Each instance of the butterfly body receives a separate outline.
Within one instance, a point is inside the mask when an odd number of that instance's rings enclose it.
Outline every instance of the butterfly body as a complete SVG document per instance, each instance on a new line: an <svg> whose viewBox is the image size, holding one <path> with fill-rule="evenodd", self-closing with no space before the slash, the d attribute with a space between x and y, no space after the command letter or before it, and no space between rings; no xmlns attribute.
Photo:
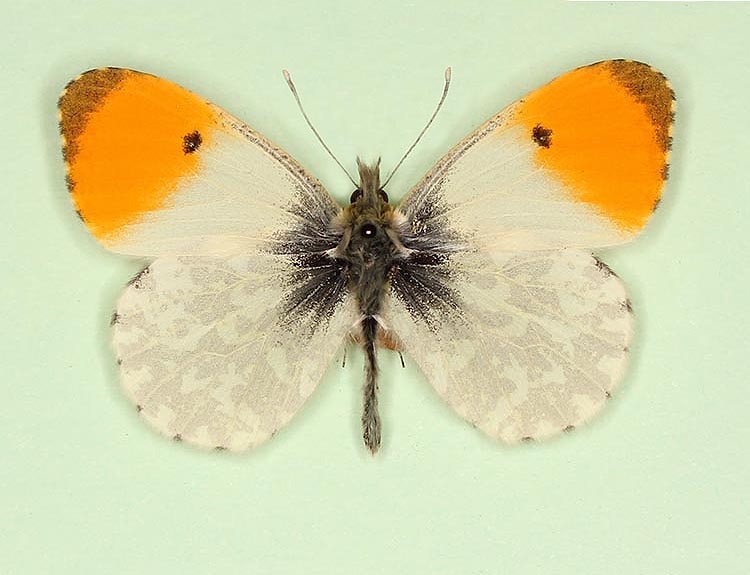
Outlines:
<svg viewBox="0 0 750 575"><path fill-rule="evenodd" d="M440 282L433 269L425 268L425 264L434 268L439 262L427 249L410 237L408 228L388 201L388 195L380 185L379 162L371 166L358 162L360 181L358 188L351 194L350 203L330 225L330 234L341 239L335 249L318 249L314 258L298 265L308 265L313 269L330 266L336 272L325 283L336 286L340 293L334 300L343 299L345 291L355 301L360 315L350 335L363 349L365 361L365 382L363 388L363 409L362 422L364 443L374 454L380 446L381 426L377 400L378 380L377 348L384 345L392 349L399 349L394 334L389 334L380 314L384 302L388 296L392 280L414 293L415 276L422 271L432 284ZM297 282L290 285L291 294L285 297L296 304L302 300L318 306L319 300L306 297L320 282L317 276L313 285L303 282ZM297 255L311 248L303 241L295 244L294 234L290 234L288 240L295 246L288 250ZM286 312L292 316L296 309L290 308ZM320 314L333 313L331 309ZM404 242L415 247L409 249Z"/></svg>
<svg viewBox="0 0 750 575"><path fill-rule="evenodd" d="M357 301L360 313L365 317L374 317L378 315L385 292L391 269L394 261L407 256L397 237L397 233L394 227L394 212L379 184L378 166L367 166L360 163L360 185L351 196L353 201L343 211L341 222L343 229L342 239L334 255L346 263L349 280L349 288L353 293Z"/></svg>
<svg viewBox="0 0 750 575"><path fill-rule="evenodd" d="M646 64L614 59L572 70L499 112L450 150L399 203L392 205L380 182L379 165L359 165L360 182L345 208L337 204L320 183L283 150L220 108L161 78L130 70L108 68L87 72L69 84L60 99L60 119L69 190L81 218L102 245L113 251L154 260L123 291L113 317L114 345L124 388L143 418L164 434L199 446L243 450L266 441L300 409L345 341L356 340L365 353L363 439L373 453L380 447L377 347L408 353L439 394L462 417L490 436L508 442L552 436L586 422L605 405L624 373L633 327L632 307L621 280L589 250L625 242L636 236L658 203L666 176L674 96L664 76Z"/></svg>

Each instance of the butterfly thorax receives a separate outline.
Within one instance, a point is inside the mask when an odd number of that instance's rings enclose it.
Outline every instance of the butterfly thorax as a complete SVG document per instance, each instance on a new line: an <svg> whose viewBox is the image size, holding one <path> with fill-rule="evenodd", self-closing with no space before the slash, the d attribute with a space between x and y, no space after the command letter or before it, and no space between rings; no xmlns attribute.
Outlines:
<svg viewBox="0 0 750 575"><path fill-rule="evenodd" d="M368 166L359 162L360 186L352 193L350 205L345 208L342 218L344 229L342 241L337 251L339 258L346 261L349 269L349 289L358 301L360 312L365 316L374 316L379 312L393 262L399 256L399 243L393 225L393 208L388 202L388 196L380 186L378 164Z"/></svg>

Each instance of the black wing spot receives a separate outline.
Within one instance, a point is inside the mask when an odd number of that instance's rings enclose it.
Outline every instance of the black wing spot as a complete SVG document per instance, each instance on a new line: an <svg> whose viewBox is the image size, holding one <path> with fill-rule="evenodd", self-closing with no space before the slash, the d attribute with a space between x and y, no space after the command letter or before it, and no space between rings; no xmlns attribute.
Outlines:
<svg viewBox="0 0 750 575"><path fill-rule="evenodd" d="M172 439L177 442L181 442L182 440L182 435L179 433L178 433L174 435Z"/></svg>
<svg viewBox="0 0 750 575"><path fill-rule="evenodd" d="M563 429L562 431L566 433L569 433L575 430L575 426L573 425L569 425L564 428Z"/></svg>
<svg viewBox="0 0 750 575"><path fill-rule="evenodd" d="M537 124L532 131L532 138L535 143L541 147L545 148L549 148L551 145L551 140L552 130L544 127L540 124Z"/></svg>
<svg viewBox="0 0 750 575"><path fill-rule="evenodd" d="M137 412L139 412L139 413L143 411L143 406L139 404L137 404L136 407Z"/></svg>
<svg viewBox="0 0 750 575"><path fill-rule="evenodd" d="M196 130L192 132L187 134L183 138L183 144L182 149L185 154L190 154L196 152L200 147L202 143L202 137L200 133Z"/></svg>
<svg viewBox="0 0 750 575"><path fill-rule="evenodd" d="M110 326L113 326L119 322L120 318L120 316L116 310L114 313L113 311L110 321Z"/></svg>

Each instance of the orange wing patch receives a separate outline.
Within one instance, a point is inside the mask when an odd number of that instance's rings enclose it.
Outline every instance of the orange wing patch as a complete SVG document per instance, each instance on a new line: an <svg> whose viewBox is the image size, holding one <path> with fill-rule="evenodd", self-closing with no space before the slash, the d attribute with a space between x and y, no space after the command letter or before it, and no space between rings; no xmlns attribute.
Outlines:
<svg viewBox="0 0 750 575"><path fill-rule="evenodd" d="M80 215L98 240L115 237L118 231L144 214L158 209L167 202L181 178L194 173L199 169L200 154L194 153L211 144L212 133L218 124L216 112L207 102L181 87L151 75L124 69L108 68L86 72L70 83L59 99L60 124L68 173L69 188Z"/></svg>
<svg viewBox="0 0 750 575"><path fill-rule="evenodd" d="M575 195L575 199L592 205L622 229L634 232L642 228L658 202L666 175L674 97L665 77L645 63L614 59L573 70L530 94L520 102L516 117L538 146L535 159L538 164L552 171Z"/></svg>

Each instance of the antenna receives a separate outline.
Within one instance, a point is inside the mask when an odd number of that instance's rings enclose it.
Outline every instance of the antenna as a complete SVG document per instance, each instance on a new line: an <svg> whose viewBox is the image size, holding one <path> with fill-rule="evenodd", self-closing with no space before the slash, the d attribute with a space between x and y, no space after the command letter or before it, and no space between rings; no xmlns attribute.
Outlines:
<svg viewBox="0 0 750 575"><path fill-rule="evenodd" d="M327 152L345 173L354 186L358 188L359 186L326 144L308 117L303 107L299 96L290 74L285 68L282 72L287 83L295 99L302 114L308 125L320 143Z"/></svg>
<svg viewBox="0 0 750 575"><path fill-rule="evenodd" d="M451 68L447 67L445 71L445 81L443 91L440 99L433 113L426 124L413 143L407 150L400 160L393 169L385 181L381 188L385 188L395 173L418 143L432 123L443 104L447 95L451 78Z"/></svg>

